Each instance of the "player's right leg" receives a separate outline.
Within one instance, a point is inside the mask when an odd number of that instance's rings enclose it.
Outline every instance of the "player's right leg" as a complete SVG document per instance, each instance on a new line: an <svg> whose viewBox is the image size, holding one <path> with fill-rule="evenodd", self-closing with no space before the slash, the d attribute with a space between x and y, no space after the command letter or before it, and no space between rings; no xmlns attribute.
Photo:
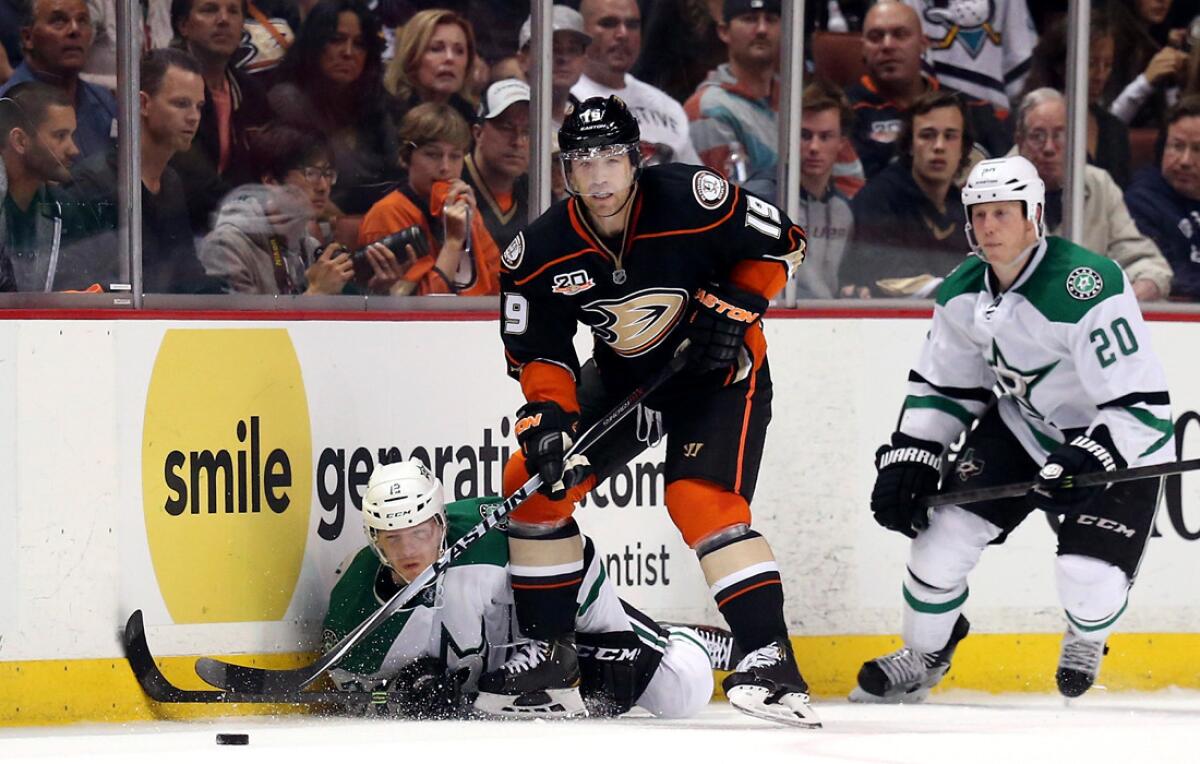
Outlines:
<svg viewBox="0 0 1200 764"><path fill-rule="evenodd" d="M946 674L957 645L969 632L969 623L961 613L968 594L967 579L987 545L1004 541L1006 534L1022 522L1031 510L1024 497L956 506L939 507L930 513L930 525L913 540L903 585L903 648L869 661L860 668L857 685L849 697L854 702L920 702ZM958 489L990 487L1032 478L1038 469L1008 429L996 409L991 409L968 436L951 473L943 480Z"/></svg>
<svg viewBox="0 0 1200 764"><path fill-rule="evenodd" d="M930 514L930 525L913 540L903 586L903 648L866 662L859 671L857 685L849 696L851 701L883 703L915 702L922 701L947 672L956 647L969 631L969 624L961 612L968 596L967 579L988 543L1002 533L1001 529L984 519L957 506L937 508Z"/></svg>

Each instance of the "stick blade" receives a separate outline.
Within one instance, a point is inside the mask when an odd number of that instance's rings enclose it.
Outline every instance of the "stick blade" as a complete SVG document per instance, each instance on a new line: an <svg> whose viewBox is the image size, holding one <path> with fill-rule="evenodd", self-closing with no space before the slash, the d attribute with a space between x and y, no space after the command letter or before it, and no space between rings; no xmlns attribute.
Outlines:
<svg viewBox="0 0 1200 764"><path fill-rule="evenodd" d="M262 694L297 692L312 681L311 667L306 666L295 669L266 669L230 663L207 657L197 658L195 667L197 674L209 684L232 692Z"/></svg>
<svg viewBox="0 0 1200 764"><path fill-rule="evenodd" d="M122 640L127 660L135 677L145 693L151 700L162 703L195 702L218 702L223 693L212 691L184 691L173 685L162 673L149 649L145 632L143 613L139 608L133 612L127 622Z"/></svg>

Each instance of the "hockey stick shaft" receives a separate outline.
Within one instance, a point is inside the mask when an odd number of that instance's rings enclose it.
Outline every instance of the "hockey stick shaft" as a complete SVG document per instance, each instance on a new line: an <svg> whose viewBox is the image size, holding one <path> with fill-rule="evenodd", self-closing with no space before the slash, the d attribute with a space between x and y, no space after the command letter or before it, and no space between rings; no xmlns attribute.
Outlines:
<svg viewBox="0 0 1200 764"><path fill-rule="evenodd" d="M1078 487L1085 487L1172 475L1200 469L1200 458L1182 461L1102 472L1084 473L1073 478L1073 486ZM1037 481L1026 481L1004 485L929 495L922 498L920 503L926 507L934 507L956 504L960 505L984 501L1023 496L1035 487Z"/></svg>
<svg viewBox="0 0 1200 764"><path fill-rule="evenodd" d="M543 485L540 476L535 474L520 488L469 532L452 545L429 567L314 662L306 666L289 670L273 670L241 666L209 658L198 658L196 668L201 677L210 683L231 691L258 693L299 691L334 666L389 618L415 597L473 544L506 519L512 511L535 493ZM688 359L686 340L666 365L642 385L636 388L583 434L567 453L566 457L584 453L612 430L646 398L682 369Z"/></svg>
<svg viewBox="0 0 1200 764"><path fill-rule="evenodd" d="M233 692L221 690L189 690L178 687L165 677L157 665L146 641L142 610L135 610L127 623L122 640L128 662L139 684L150 699L161 703L241 703L264 704L316 704L348 707L384 703L392 699L388 694L363 691L295 692L270 694Z"/></svg>

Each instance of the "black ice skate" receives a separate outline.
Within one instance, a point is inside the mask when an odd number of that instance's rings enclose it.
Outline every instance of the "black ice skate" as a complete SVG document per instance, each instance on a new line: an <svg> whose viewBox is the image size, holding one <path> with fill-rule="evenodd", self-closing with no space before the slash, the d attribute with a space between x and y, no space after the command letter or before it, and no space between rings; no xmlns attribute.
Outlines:
<svg viewBox="0 0 1200 764"><path fill-rule="evenodd" d="M506 717L520 717L563 718L587 715L579 689L580 674L576 647L573 636L549 641L532 640L519 646L511 658L498 669L481 676L478 685L479 693L474 703L475 710L486 715Z"/></svg>
<svg viewBox="0 0 1200 764"><path fill-rule="evenodd" d="M1056 676L1057 685L1061 694L1069 699L1081 696L1091 688L1099 672L1101 662L1108 649L1105 643L1086 639L1076 634L1071 628L1064 635Z"/></svg>
<svg viewBox="0 0 1200 764"><path fill-rule="evenodd" d="M937 685L949 670L951 660L958 644L969 632L969 622L961 613L956 621L949 641L945 647L932 653L918 653L907 647L864 663L858 674L857 685L850 693L849 700L853 702L874 703L909 703L924 701L932 688Z"/></svg>
<svg viewBox="0 0 1200 764"><path fill-rule="evenodd" d="M823 725L809 704L808 686L797 667L790 643L786 640L778 640L749 653L737 664L733 672L723 680L722 686L732 706L746 714L771 721L807 728L818 728Z"/></svg>
<svg viewBox="0 0 1200 764"><path fill-rule="evenodd" d="M664 626L690 629L699 637L710 657L710 664L714 670L727 671L732 671L738 662L745 658L745 653L737 645L731 632L722 628L708 625L668 623Z"/></svg>

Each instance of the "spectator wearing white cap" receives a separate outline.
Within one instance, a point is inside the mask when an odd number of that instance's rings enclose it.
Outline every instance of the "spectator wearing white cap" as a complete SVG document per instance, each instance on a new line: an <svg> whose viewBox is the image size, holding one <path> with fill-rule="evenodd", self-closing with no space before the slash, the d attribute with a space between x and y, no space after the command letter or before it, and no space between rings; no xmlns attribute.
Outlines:
<svg viewBox="0 0 1200 764"><path fill-rule="evenodd" d="M592 97L617 96L624 101L639 123L642 153L646 164L661 164L671 162L701 164L690 137L688 119L681 104L663 91L638 79L629 73L641 51L641 14L636 0L582 0L580 6L585 32L593 38L587 50L583 73L571 92L580 102Z"/></svg>
<svg viewBox="0 0 1200 764"><path fill-rule="evenodd" d="M474 148L465 158L463 180L474 189L479 213L493 240L502 247L514 239L528 221L528 169L530 158L530 87L518 79L504 79L491 84L485 92L478 109L479 121L473 126Z"/></svg>
<svg viewBox="0 0 1200 764"><path fill-rule="evenodd" d="M584 70L585 53L592 39L584 30L584 19L578 11L563 5L553 5L552 9L553 51L552 64L551 111L552 126L555 133L561 125L568 105L576 105L579 101L570 93L571 89L578 81ZM530 55L531 19L527 18L519 32L519 48L517 59L527 82L531 67Z"/></svg>

